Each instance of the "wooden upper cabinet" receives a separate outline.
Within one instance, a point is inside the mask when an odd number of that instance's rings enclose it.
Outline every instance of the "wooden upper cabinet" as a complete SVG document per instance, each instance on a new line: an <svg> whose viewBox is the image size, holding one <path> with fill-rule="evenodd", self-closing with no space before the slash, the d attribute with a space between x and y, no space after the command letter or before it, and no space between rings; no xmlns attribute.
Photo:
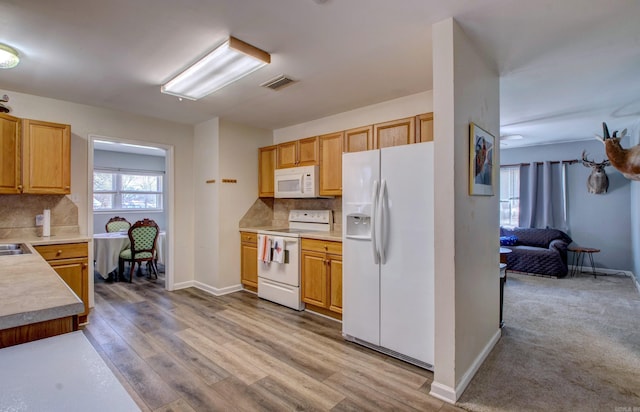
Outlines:
<svg viewBox="0 0 640 412"><path fill-rule="evenodd" d="M259 148L259 174L258 178L259 186L259 197L274 197L274 171L276 166L277 146L273 145L267 147Z"/></svg>
<svg viewBox="0 0 640 412"><path fill-rule="evenodd" d="M424 142L433 141L433 112L427 113L416 116L417 125L417 129L416 142Z"/></svg>
<svg viewBox="0 0 640 412"><path fill-rule="evenodd" d="M319 163L319 139L317 136L278 144L277 147L277 169L320 164Z"/></svg>
<svg viewBox="0 0 640 412"><path fill-rule="evenodd" d="M297 166L297 155L298 141L293 141L289 142L281 143L277 145L277 169L288 168Z"/></svg>
<svg viewBox="0 0 640 412"><path fill-rule="evenodd" d="M22 124L23 134L23 150L22 167L23 193L46 194L69 194L71 177L70 162L70 153L71 134L69 125L25 119Z"/></svg>
<svg viewBox="0 0 640 412"><path fill-rule="evenodd" d="M342 193L342 170L343 132L340 132L319 136L320 146L320 183L319 194L325 196L340 196Z"/></svg>
<svg viewBox="0 0 640 412"><path fill-rule="evenodd" d="M401 119L374 125L374 148L379 149L387 147L409 144L415 143L415 117L411 117L409 118Z"/></svg>
<svg viewBox="0 0 640 412"><path fill-rule="evenodd" d="M21 168L20 161L21 143L20 139L21 133L21 128L20 119L9 115L0 113L0 149L1 153L0 160L0 194L16 194L21 192L21 176L20 172Z"/></svg>
<svg viewBox="0 0 640 412"><path fill-rule="evenodd" d="M306 138L298 141L298 162L297 166L319 165L319 137L314 137Z"/></svg>
<svg viewBox="0 0 640 412"><path fill-rule="evenodd" d="M373 125L347 130L344 133L344 152L353 152L364 151L373 149Z"/></svg>

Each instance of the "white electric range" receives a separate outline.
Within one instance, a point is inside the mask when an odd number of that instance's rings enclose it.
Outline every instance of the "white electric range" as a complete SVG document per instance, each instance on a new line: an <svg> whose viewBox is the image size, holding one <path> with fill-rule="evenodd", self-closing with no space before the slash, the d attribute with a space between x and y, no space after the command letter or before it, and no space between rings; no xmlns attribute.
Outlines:
<svg viewBox="0 0 640 412"><path fill-rule="evenodd" d="M333 229L333 218L331 210L290 210L289 215L289 227L285 228L265 230L258 230L258 297L298 310L304 310L304 305L300 296L300 234L317 231L328 232Z"/></svg>

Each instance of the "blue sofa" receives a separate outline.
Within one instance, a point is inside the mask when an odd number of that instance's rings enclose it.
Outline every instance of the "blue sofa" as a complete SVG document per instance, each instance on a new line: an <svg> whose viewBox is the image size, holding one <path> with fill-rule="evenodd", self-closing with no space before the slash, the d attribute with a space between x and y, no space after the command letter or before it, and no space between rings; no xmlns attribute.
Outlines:
<svg viewBox="0 0 640 412"><path fill-rule="evenodd" d="M501 245L513 251L506 256L507 270L517 271L560 277L564 277L568 274L567 255L567 247L573 241L565 232L555 229L518 228L510 229L500 228Z"/></svg>

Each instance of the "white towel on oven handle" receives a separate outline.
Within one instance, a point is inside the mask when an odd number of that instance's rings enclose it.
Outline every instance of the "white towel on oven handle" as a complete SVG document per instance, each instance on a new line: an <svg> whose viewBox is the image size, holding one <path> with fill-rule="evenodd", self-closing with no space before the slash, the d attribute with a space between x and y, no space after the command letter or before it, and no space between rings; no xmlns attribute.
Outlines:
<svg viewBox="0 0 640 412"><path fill-rule="evenodd" d="M268 235L260 234L258 236L258 261L260 262L269 263L271 260L271 239Z"/></svg>
<svg viewBox="0 0 640 412"><path fill-rule="evenodd" d="M272 257L272 261L278 263L285 263L285 245L283 237L272 237L272 248L273 252Z"/></svg>

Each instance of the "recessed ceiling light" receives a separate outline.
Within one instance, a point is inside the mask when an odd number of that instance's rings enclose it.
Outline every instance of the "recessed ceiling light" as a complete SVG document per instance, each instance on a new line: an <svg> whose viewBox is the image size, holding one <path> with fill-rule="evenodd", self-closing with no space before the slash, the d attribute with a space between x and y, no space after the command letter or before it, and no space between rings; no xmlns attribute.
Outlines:
<svg viewBox="0 0 640 412"><path fill-rule="evenodd" d="M8 69L13 68L17 66L20 60L17 51L9 46L4 44L0 43L0 69Z"/></svg>

